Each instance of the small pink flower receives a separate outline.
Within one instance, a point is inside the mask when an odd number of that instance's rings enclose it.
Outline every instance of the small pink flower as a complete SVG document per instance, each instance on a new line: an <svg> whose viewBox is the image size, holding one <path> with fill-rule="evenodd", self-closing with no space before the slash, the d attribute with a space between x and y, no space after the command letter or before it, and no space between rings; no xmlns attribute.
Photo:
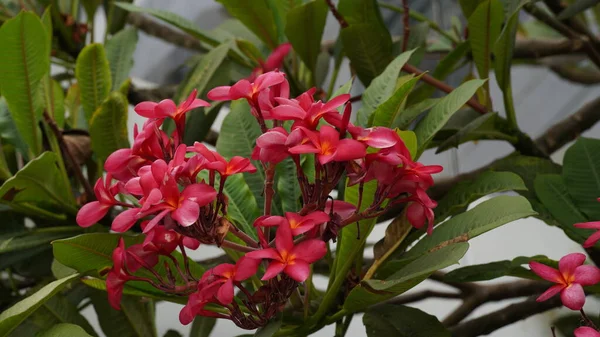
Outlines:
<svg viewBox="0 0 600 337"><path fill-rule="evenodd" d="M225 318L229 317L203 308L208 304L212 302L221 284L217 282L208 283L200 282L198 284L198 291L190 295L187 303L180 312L179 317L180 323L186 325L192 322L197 315L209 317Z"/></svg>
<svg viewBox="0 0 600 337"><path fill-rule="evenodd" d="M529 264L532 271L542 278L557 284L549 288L549 289L537 298L538 302L544 301L560 293L562 302L565 306L573 310L580 310L583 306L585 302L585 294L582 286L589 286L600 282L600 271L597 267L589 265L583 265L586 258L584 254L578 253L572 253L560 258L558 270L532 260Z"/></svg>
<svg viewBox="0 0 600 337"><path fill-rule="evenodd" d="M578 228L591 229L596 229L597 231L589 236L586 240L583 245L584 248L589 248L594 246L600 239L600 221L591 221L593 222L579 223L573 225Z"/></svg>
<svg viewBox="0 0 600 337"><path fill-rule="evenodd" d="M314 102L311 94L306 94L296 99L286 99L282 98L276 99L280 105L270 110L271 118L279 120L294 120L293 128L300 126L306 127L311 130L315 130L319 124L320 119L323 118L328 122L334 126L341 127L342 116L336 109L349 101L350 94L343 94L333 98L326 103L319 102Z"/></svg>
<svg viewBox="0 0 600 337"><path fill-rule="evenodd" d="M105 179L101 178L98 179L94 187L94 191L97 201L93 201L86 204L78 211L76 219L79 226L84 227L89 227L96 223L105 216L112 206L122 204L114 198L119 191L119 182L111 185L112 177L110 173L108 173Z"/></svg>
<svg viewBox="0 0 600 337"><path fill-rule="evenodd" d="M574 332L575 337L600 337L600 332L590 327L578 327Z"/></svg>
<svg viewBox="0 0 600 337"><path fill-rule="evenodd" d="M327 253L326 245L324 241L317 239L312 239L306 240L294 246L292 233L290 227L283 224L278 227L275 240L276 248L268 248L247 253L246 256L255 259L270 259L272 261L267 268L262 280L268 280L283 272L298 282L304 282L308 277L310 273L310 264L322 258Z"/></svg>
<svg viewBox="0 0 600 337"><path fill-rule="evenodd" d="M208 169L217 171L223 177L227 177L236 174L246 172L252 173L256 172L256 168L251 163L249 159L238 156L233 156L229 162L218 153L210 150L203 144L196 142L192 148L190 149L202 155L206 161L203 166Z"/></svg>
<svg viewBox="0 0 600 337"><path fill-rule="evenodd" d="M255 275L261 261L244 256L239 259L235 265L231 264L221 264L205 272L219 277L219 280L214 281L222 283L215 296L221 304L229 304L233 301L234 293L234 283L243 281Z"/></svg>
<svg viewBox="0 0 600 337"><path fill-rule="evenodd" d="M318 226L330 220L330 218L328 214L322 211L314 211L304 216L297 214L299 213L286 212L285 217L279 216L271 216L260 219L258 226L264 226L268 227L273 226L279 226L283 224L290 227L293 236L303 234L312 230Z"/></svg>
<svg viewBox="0 0 600 337"><path fill-rule="evenodd" d="M260 75L267 72L276 70L281 68L283 64L285 58L291 49L291 43L283 43L274 49L268 57L266 61L258 60L260 65L260 66L254 69L252 73L248 79L248 81L252 82Z"/></svg>
<svg viewBox="0 0 600 337"><path fill-rule="evenodd" d="M289 149L289 152L293 154L300 154L315 153L322 166L332 161L346 161L361 158L366 155L366 147L361 143L352 139L339 139L339 133L332 127L328 125L323 125L319 131L312 131L301 127L293 131L289 138L295 133L302 131L309 141L303 144L294 146Z"/></svg>
<svg viewBox="0 0 600 337"><path fill-rule="evenodd" d="M258 97L258 94L266 89L281 83L285 80L285 75L280 72L271 71L264 74L260 75L252 82L245 79L242 79L232 86L223 86L217 87L209 91L207 95L208 98L215 101L226 101L235 100L243 98L253 102L257 101Z"/></svg>
<svg viewBox="0 0 600 337"><path fill-rule="evenodd" d="M281 127L278 127L271 129L257 138L255 147L252 154L252 159L275 164L279 163L289 156L288 147L286 144L288 137L287 131Z"/></svg>
<svg viewBox="0 0 600 337"><path fill-rule="evenodd" d="M348 130L354 139L364 143L373 148L380 148L378 149L390 148L402 141L398 135L394 130L384 127L364 128L356 126L349 126Z"/></svg>
<svg viewBox="0 0 600 337"><path fill-rule="evenodd" d="M144 221L141 225L142 230L146 232L146 237L142 245L145 250L155 252L161 255L170 255L180 244L187 248L193 250L197 249L201 245L199 241L190 237L184 236L178 233L173 230L167 229L163 226L159 225L148 231L145 231L147 225L150 221Z"/></svg>

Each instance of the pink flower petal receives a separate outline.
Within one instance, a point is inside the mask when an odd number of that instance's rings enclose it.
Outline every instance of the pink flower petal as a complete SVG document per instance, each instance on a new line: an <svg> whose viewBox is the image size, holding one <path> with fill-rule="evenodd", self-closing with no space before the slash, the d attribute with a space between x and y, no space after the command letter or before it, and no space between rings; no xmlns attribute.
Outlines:
<svg viewBox="0 0 600 337"><path fill-rule="evenodd" d="M281 257L277 250L276 250L272 248L265 248L267 249L258 250L250 252L248 252L245 256L252 259L266 259L281 260Z"/></svg>
<svg viewBox="0 0 600 337"><path fill-rule="evenodd" d="M171 213L171 217L176 221L182 226L186 227L190 226L195 223L198 219L200 213L198 204L188 199L184 199L176 210Z"/></svg>
<svg viewBox="0 0 600 337"><path fill-rule="evenodd" d="M585 294L583 289L580 284L574 283L569 286L563 290L562 289L561 295L561 299L563 304L568 308L574 310L578 310L582 309L585 302Z"/></svg>
<svg viewBox="0 0 600 337"><path fill-rule="evenodd" d="M541 302L545 301L561 292L566 287L562 285L554 285L547 290L538 297L536 301Z"/></svg>
<svg viewBox="0 0 600 337"><path fill-rule="evenodd" d="M261 91L267 88L283 82L285 78L284 74L280 72L275 72L271 71L261 75L255 80L254 84L257 92Z"/></svg>
<svg viewBox="0 0 600 337"><path fill-rule="evenodd" d="M260 259L253 259L246 256L242 256L236 264L236 269L234 279L236 282L243 281L251 277L257 273L259 265L260 265L261 261Z"/></svg>
<svg viewBox="0 0 600 337"><path fill-rule="evenodd" d="M600 221L593 221L591 222L579 223L572 225L578 228L595 229L600 229Z"/></svg>
<svg viewBox="0 0 600 337"><path fill-rule="evenodd" d="M196 250L200 245L200 241L197 240L189 237L183 237L182 242L183 245L187 248L192 250Z"/></svg>
<svg viewBox="0 0 600 337"><path fill-rule="evenodd" d="M143 230L144 233L148 233L150 231L171 211L169 209L165 209L158 214L151 220L147 223Z"/></svg>
<svg viewBox="0 0 600 337"><path fill-rule="evenodd" d="M319 151L320 150L311 145L298 145L288 149L289 152L293 154L299 154L318 153Z"/></svg>
<svg viewBox="0 0 600 337"><path fill-rule="evenodd" d="M225 304L225 305L229 304L233 301L234 293L233 280L229 279L220 287L218 291L216 296L220 303Z"/></svg>
<svg viewBox="0 0 600 337"><path fill-rule="evenodd" d="M338 142L337 149L334 155L335 161L345 161L362 158L366 156L366 150L365 146L361 143L355 140L349 139L343 139Z"/></svg>
<svg viewBox="0 0 600 337"><path fill-rule="evenodd" d="M588 265L583 265L576 268L573 274L574 276L574 282L582 285L583 286L588 286L596 284L600 282L600 270L596 266Z"/></svg>
<svg viewBox="0 0 600 337"><path fill-rule="evenodd" d="M548 281L556 283L563 283L563 278L561 274L558 270L535 261L532 261L528 264L533 272L542 278Z"/></svg>
<svg viewBox="0 0 600 337"><path fill-rule="evenodd" d="M326 244L324 241L317 239L310 239L302 242L295 246L292 251L296 255L296 259L302 260L308 263L312 263L319 260L324 257L327 251Z"/></svg>
<svg viewBox="0 0 600 337"><path fill-rule="evenodd" d="M232 86L229 92L231 100L236 100L242 98L251 98L253 93L253 89L251 84L248 80L242 79L236 83Z"/></svg>
<svg viewBox="0 0 600 337"><path fill-rule="evenodd" d="M276 247L279 252L285 252L283 251L289 252L293 250L294 246L292 233L288 223L283 221L280 226L278 226L275 239L275 243Z"/></svg>
<svg viewBox="0 0 600 337"><path fill-rule="evenodd" d="M307 279L310 274L310 268L309 264L303 261L299 260L295 260L293 264L290 264L285 267L284 272L292 278L298 282L303 282Z"/></svg>
<svg viewBox="0 0 600 337"><path fill-rule="evenodd" d="M279 105L271 110L271 115L274 119L281 120L301 120L305 118L307 113L299 107L290 105Z"/></svg>
<svg viewBox="0 0 600 337"><path fill-rule="evenodd" d="M291 47L291 43L283 43L274 49L267 59L264 64L264 70L269 71L275 70L281 67L286 56L290 51Z"/></svg>
<svg viewBox="0 0 600 337"><path fill-rule="evenodd" d="M198 183L187 186L183 191L182 196L183 198L194 202L200 206L204 206L210 203L215 200L217 193L214 188L206 184L202 183Z"/></svg>
<svg viewBox="0 0 600 337"><path fill-rule="evenodd" d="M186 110L187 111L188 111L201 107L209 107L210 105L211 104L201 99L194 99L191 103Z"/></svg>
<svg viewBox="0 0 600 337"><path fill-rule="evenodd" d="M111 306L112 307L117 310L120 310L120 302L122 297L124 285L127 280L120 278L120 272L114 271L110 271L107 276L106 281L106 285L108 296L108 300Z"/></svg>
<svg viewBox="0 0 600 337"><path fill-rule="evenodd" d="M559 270L565 279L572 275L577 267L583 265L586 259L585 255L581 253L573 253L567 255L563 257L559 260Z"/></svg>
<svg viewBox="0 0 600 337"><path fill-rule="evenodd" d="M599 332L594 329L590 327L578 327L574 332L575 337L600 337L600 332Z"/></svg>
<svg viewBox="0 0 600 337"><path fill-rule="evenodd" d="M324 105L321 110L324 111L331 111L335 109L336 109L344 104L350 99L350 95L348 94L343 94L333 98Z"/></svg>
<svg viewBox="0 0 600 337"><path fill-rule="evenodd" d="M133 226L137 220L137 215L139 212L139 208L133 208L124 211L116 216L112 224L111 229L117 232L125 232Z"/></svg>
<svg viewBox="0 0 600 337"><path fill-rule="evenodd" d="M160 101L157 105L155 109L155 117L157 118L172 117L174 116L176 111L177 111L177 107L173 101L169 99L165 99L165 100Z"/></svg>
<svg viewBox="0 0 600 337"><path fill-rule="evenodd" d="M124 149L120 149L112 153L106 160L104 166L105 170L109 172L119 172L124 169L132 156L132 150L128 148Z"/></svg>
<svg viewBox="0 0 600 337"><path fill-rule="evenodd" d="M102 204L98 201L94 201L84 205L78 212L76 217L76 221L79 226L84 228L92 226L104 217L110 209L111 205Z"/></svg>
<svg viewBox="0 0 600 337"><path fill-rule="evenodd" d="M180 103L178 107L179 110L183 110L185 111L189 110L189 107L196 98L198 93L197 89L193 89L191 93L188 96L185 101L181 102Z"/></svg>
<svg viewBox="0 0 600 337"><path fill-rule="evenodd" d="M276 276L282 272L285 268L286 264L276 261L272 261L268 266L261 280L268 280Z"/></svg>
<svg viewBox="0 0 600 337"><path fill-rule="evenodd" d="M598 231L597 231L591 235L586 240L583 245L584 248L590 248L594 246L600 239L600 230Z"/></svg>
<svg viewBox="0 0 600 337"><path fill-rule="evenodd" d="M155 112L155 108L157 104L158 103L147 101L138 104L134 107L134 111L139 115L148 118L156 118Z"/></svg>
<svg viewBox="0 0 600 337"><path fill-rule="evenodd" d="M229 94L231 87L229 86L220 86L214 88L207 93L207 97L212 100L217 101L223 101L232 100L231 95Z"/></svg>

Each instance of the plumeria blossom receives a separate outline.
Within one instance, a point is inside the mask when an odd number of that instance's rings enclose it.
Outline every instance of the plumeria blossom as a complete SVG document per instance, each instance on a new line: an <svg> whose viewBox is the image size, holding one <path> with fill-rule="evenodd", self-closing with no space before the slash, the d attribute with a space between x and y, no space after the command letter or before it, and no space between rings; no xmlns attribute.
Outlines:
<svg viewBox="0 0 600 337"><path fill-rule="evenodd" d="M286 143L288 139L288 133L283 127L276 127L263 134L257 138L255 147L252 154L252 159L268 163L276 164L282 161L290 155Z"/></svg>
<svg viewBox="0 0 600 337"><path fill-rule="evenodd" d="M223 86L217 87L209 91L207 95L209 99L217 101L225 101L236 100L244 98L251 102L257 101L259 93L271 87L281 83L285 80L284 74L279 72L269 72L258 76L252 83L248 80L241 80L232 86Z"/></svg>
<svg viewBox="0 0 600 337"><path fill-rule="evenodd" d="M98 179L94 187L94 191L97 201L93 201L83 206L77 215L76 220L79 226L84 227L89 227L96 223L106 215L110 209L112 207L116 205L123 205L114 196L119 193L120 186L119 181L111 185L112 181L112 176L109 172L106 177Z"/></svg>
<svg viewBox="0 0 600 337"><path fill-rule="evenodd" d="M593 222L579 223L573 225L578 228L589 229L593 229L597 230L596 232L589 236L586 240L583 245L584 248L590 248L594 246L599 240L600 242L600 221L591 221Z"/></svg>
<svg viewBox="0 0 600 337"><path fill-rule="evenodd" d="M335 129L325 124L318 132L313 131L300 127L293 132L302 132L306 137L308 141L300 145L289 148L289 152L295 154L302 154L315 153L320 164L323 165L333 161L346 161L363 157L366 155L366 147L361 143L352 139L340 139L339 134Z"/></svg>
<svg viewBox="0 0 600 337"><path fill-rule="evenodd" d="M538 302L544 301L560 293L563 305L573 310L580 310L583 306L585 302L585 294L582 286L588 286L596 284L600 282L600 271L597 267L589 265L583 265L586 258L584 254L578 253L573 253L567 255L560 259L558 270L535 261L531 261L529 265L532 271L542 278L556 284L549 289L537 298Z"/></svg>
<svg viewBox="0 0 600 337"><path fill-rule="evenodd" d="M297 245L294 245L292 232L289 226L284 223L278 227L275 242L276 248L268 248L247 253L246 256L255 259L267 259L272 260L268 266L261 280L268 280L273 278L283 272L298 282L304 282L308 277L310 273L310 264L322 258L326 253L327 249L324 241L317 239L310 239L303 241Z"/></svg>
<svg viewBox="0 0 600 337"><path fill-rule="evenodd" d="M373 148L383 149L392 147L402 140L395 131L388 128L380 127L369 128L367 129L354 126L349 126L348 130L353 137L355 139Z"/></svg>
<svg viewBox="0 0 600 337"><path fill-rule="evenodd" d="M251 277L256 274L260 262L261 261L244 256L239 259L235 265L226 263L225 264L221 264L206 272L205 275L213 275L211 276L217 280L212 281L221 283L221 284L215 296L221 304L229 304L233 301L234 293L234 283L243 281Z"/></svg>
<svg viewBox="0 0 600 337"><path fill-rule="evenodd" d="M578 327L574 332L575 337L600 337L600 332L599 332L593 328L589 327Z"/></svg>
<svg viewBox="0 0 600 337"><path fill-rule="evenodd" d="M167 229L161 225L156 226L150 230L144 230L150 221L146 221L140 225L146 234L146 237L142 245L144 250L156 252L161 255L170 255L178 247L182 245L191 250L196 250L200 245L199 241L189 237L184 236L172 230Z"/></svg>
<svg viewBox="0 0 600 337"><path fill-rule="evenodd" d="M330 218L328 214L322 211L315 211L303 216L297 213L289 212L285 212L285 217L279 216L270 216L259 220L255 226L263 226L267 227L274 226L289 226L293 235L296 236L311 231L317 226L322 224L330 220Z"/></svg>
<svg viewBox="0 0 600 337"><path fill-rule="evenodd" d="M341 123L342 117L337 110L337 108L347 103L350 98L350 94L344 94L333 98L326 103L319 102L314 102L312 94L301 95L298 100L281 98L276 100L280 105L271 110L271 118L281 120L291 120L295 121L292 128L301 126L314 131L317 127L322 117L331 124L337 127L341 127Z"/></svg>

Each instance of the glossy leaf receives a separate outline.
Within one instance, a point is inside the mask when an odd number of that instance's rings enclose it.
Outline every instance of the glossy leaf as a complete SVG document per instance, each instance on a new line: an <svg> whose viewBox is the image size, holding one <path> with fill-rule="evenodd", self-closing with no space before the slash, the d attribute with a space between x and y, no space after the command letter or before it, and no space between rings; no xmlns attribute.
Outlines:
<svg viewBox="0 0 600 337"><path fill-rule="evenodd" d="M338 10L347 22L349 26L341 30L340 35L344 50L357 74L362 83L367 87L375 77L381 74L392 59L392 41L391 36L383 21L376 0L340 0Z"/></svg>
<svg viewBox="0 0 600 337"><path fill-rule="evenodd" d="M500 118L496 113L485 113L487 114L479 115L462 127L455 133L451 136L445 138L445 139L438 147L435 153L440 153L454 147L457 148L462 144L469 141L486 140L505 140L511 142L516 141L516 137L503 130L508 130L505 120Z"/></svg>
<svg viewBox="0 0 600 337"><path fill-rule="evenodd" d="M131 12L145 13L149 14L158 19L173 25L176 27L193 36L199 40L213 46L218 44L218 41L213 38L210 33L200 29L192 22L181 16L171 12L154 8L146 7L140 7L123 2L114 3L119 7Z"/></svg>
<svg viewBox="0 0 600 337"><path fill-rule="evenodd" d="M471 16L478 6L478 5L487 0L458 0L464 15L467 19Z"/></svg>
<svg viewBox="0 0 600 337"><path fill-rule="evenodd" d="M370 85L367 87L362 95L362 106L357 112L357 118L356 123L361 126L366 127L374 111L383 103L390 99L396 88L397 81L402 68L408 61L414 50L403 53L394 59L385 69L380 75L373 79Z"/></svg>
<svg viewBox="0 0 600 337"><path fill-rule="evenodd" d="M40 335L38 337L62 337L66 336L73 337L92 337L83 329L79 326L73 324L63 323L62 324L58 324L54 326Z"/></svg>
<svg viewBox="0 0 600 337"><path fill-rule="evenodd" d="M209 337L216 323L216 318L201 316L196 316L192 324L190 333L189 337Z"/></svg>
<svg viewBox="0 0 600 337"><path fill-rule="evenodd" d="M472 282L485 281L507 276L534 278L534 274L527 268L522 267L522 265L526 265L531 261L535 261L546 264L551 264L549 259L545 256L539 254L538 256L528 257L521 256L511 260L505 260L482 264L468 266L455 269L444 275L444 281L451 282Z"/></svg>
<svg viewBox="0 0 600 337"><path fill-rule="evenodd" d="M491 169L497 171L507 171L515 173L520 176L528 190L526 191L519 191L520 194L529 198L531 197L535 198L534 185L534 179L538 174L553 173L561 173L561 167L548 159L518 155L513 155L499 160L493 163Z"/></svg>
<svg viewBox="0 0 600 337"><path fill-rule="evenodd" d="M237 174L227 178L224 191L228 199L228 215L236 221L235 223L240 226L241 230L250 236L256 239L256 232L253 226L254 221L259 215L260 211L257 205L256 200L253 194L245 180L243 175Z"/></svg>
<svg viewBox="0 0 600 337"><path fill-rule="evenodd" d="M109 64L112 81L112 90L115 91L128 79L130 72L134 64L133 55L137 46L138 38L137 29L129 27L120 31L110 38L106 43L106 56Z"/></svg>
<svg viewBox="0 0 600 337"><path fill-rule="evenodd" d="M65 99L63 90L59 83L52 79L48 76L45 76L43 80L43 84L45 104L46 109L48 113L54 120L59 127L64 127L65 115Z"/></svg>
<svg viewBox="0 0 600 337"><path fill-rule="evenodd" d="M525 197L501 195L485 201L466 212L457 215L436 227L432 235L425 237L421 240L405 254L405 259L427 253L454 242L464 242L507 223L536 214L532 209L530 204Z"/></svg>
<svg viewBox="0 0 600 337"><path fill-rule="evenodd" d="M485 80L471 80L461 85L439 101L431 110L417 125L415 129L417 136L419 147L419 154L423 152L427 145L433 138L436 132L442 128L454 113L460 109L475 93L485 82Z"/></svg>
<svg viewBox="0 0 600 337"><path fill-rule="evenodd" d="M110 154L119 149L129 147L127 122L128 112L128 105L127 98L120 92L112 92L94 114L90 121L89 133L90 133L92 149L93 149L100 162L103 162Z"/></svg>
<svg viewBox="0 0 600 337"><path fill-rule="evenodd" d="M436 98L430 98L426 99L407 107L400 112L392 123L392 128L406 129L410 126L413 121L416 120L419 115L428 110L432 107L437 104L440 99ZM408 99L410 100L411 95Z"/></svg>
<svg viewBox="0 0 600 337"><path fill-rule="evenodd" d="M563 176L569 193L580 210L591 220L600 219L600 205L597 200L600 189L600 140L581 137L565 153L564 161Z"/></svg>
<svg viewBox="0 0 600 337"><path fill-rule="evenodd" d="M48 244L54 240L76 235L81 233L83 229L72 226L64 226L60 227L38 228L33 230L15 234L10 234L0 235L0 254L4 253L29 249Z"/></svg>
<svg viewBox="0 0 600 337"><path fill-rule="evenodd" d="M449 217L465 211L470 204L483 196L499 192L528 190L524 182L517 174L510 172L502 172L488 171L480 174L471 180L466 180L461 182L448 191L444 197L438 201L438 206L435 208L436 222L442 221Z"/></svg>
<svg viewBox="0 0 600 337"><path fill-rule="evenodd" d="M21 154L27 158L27 146L16 127L14 120L11 116L5 97L0 97L0 139L3 145L13 145Z"/></svg>
<svg viewBox="0 0 600 337"><path fill-rule="evenodd" d="M299 211L301 207L300 200L301 194L299 182L298 180L296 166L291 158L287 158L276 167L276 191L279 195L282 203L282 210L285 212L295 212Z"/></svg>
<svg viewBox="0 0 600 337"><path fill-rule="evenodd" d="M571 18L591 8L600 4L600 0L577 0L569 4L558 16L558 20L563 20Z"/></svg>
<svg viewBox="0 0 600 337"><path fill-rule="evenodd" d="M3 200L17 204L22 203L49 203L62 206L66 210L73 213L75 209L72 205L72 197L69 191L63 185L63 180L58 166L56 154L52 152L44 152L43 154L32 160L11 178L5 181L0 188L0 195Z"/></svg>
<svg viewBox="0 0 600 337"><path fill-rule="evenodd" d="M415 86L419 79L418 77L411 77L398 88L391 96L391 97L377 107L371 115L373 119L369 126L380 126L391 127L392 123L403 113L407 97Z"/></svg>
<svg viewBox="0 0 600 337"><path fill-rule="evenodd" d="M121 303L121 310L116 310L109 305L105 292L94 291L91 297L94 308L98 316L98 320L101 327L106 336L156 337L156 331L151 314L147 308L147 304L143 303L144 299L139 297L123 296Z"/></svg>
<svg viewBox="0 0 600 337"><path fill-rule="evenodd" d="M386 304L368 309L363 317L363 322L365 326L368 337L384 337L388 336L405 337L451 337L450 332L440 323L436 317L428 314L418 309L400 305Z"/></svg>
<svg viewBox="0 0 600 337"><path fill-rule="evenodd" d="M409 290L427 278L434 272L457 263L464 255L468 249L469 245L466 241L447 245L439 249L423 255L417 258L413 261L396 270L392 275L383 280L370 279L362 282L351 291L344 303L344 309L350 312L355 312L403 293Z"/></svg>
<svg viewBox="0 0 600 337"><path fill-rule="evenodd" d="M278 45L278 41L276 27L272 11L268 6L265 0L257 0L253 1L241 0L216 0L224 6L231 15L239 20L248 28L264 41L269 48L273 49Z"/></svg>
<svg viewBox="0 0 600 337"><path fill-rule="evenodd" d="M110 92L112 82L111 77L110 68L103 45L97 43L88 45L82 50L77 59L75 73L78 83L81 95L81 102L87 121L90 121L94 113L100 106Z"/></svg>
<svg viewBox="0 0 600 337"><path fill-rule="evenodd" d="M561 176L556 174L539 174L535 179L534 185L536 194L538 198L545 207L546 210L557 220L559 225L571 239L581 244L586 240L588 236L594 232L593 230L576 228L572 225L576 223L586 222L588 219L581 212L575 204L573 200L569 195L567 185Z"/></svg>
<svg viewBox="0 0 600 337"><path fill-rule="evenodd" d="M0 44L3 50L0 54L0 85L2 93L8 104L10 113L21 136L34 154L39 154L42 150L41 136L38 125L43 109L43 99L40 88L42 78L48 72L50 59L46 31L40 19L32 12L23 11L13 18L6 21L0 28Z"/></svg>
<svg viewBox="0 0 600 337"><path fill-rule="evenodd" d="M311 71L315 74L317 59L321 49L321 40L325 25L328 12L328 8L325 1L317 0L313 0L290 10L287 15L287 20L285 32L294 50Z"/></svg>
<svg viewBox="0 0 600 337"><path fill-rule="evenodd" d="M46 301L60 291L66 286L81 276L78 273L71 276L51 282L33 294L25 298L0 314L0 336L6 336Z"/></svg>
<svg viewBox="0 0 600 337"><path fill-rule="evenodd" d="M473 58L480 78L488 78L491 64L491 55L494 45L500 34L502 26L504 14L502 2L499 0L486 0L480 4L468 18L469 36Z"/></svg>
<svg viewBox="0 0 600 337"><path fill-rule="evenodd" d="M494 45L493 53L495 58L494 62L495 68L496 81L501 89L506 94L507 89L509 90L511 83L510 74L510 70L512 63L513 53L517 28L519 21L519 17L520 9L525 2L523 2L510 13L510 16L505 25L500 35Z"/></svg>

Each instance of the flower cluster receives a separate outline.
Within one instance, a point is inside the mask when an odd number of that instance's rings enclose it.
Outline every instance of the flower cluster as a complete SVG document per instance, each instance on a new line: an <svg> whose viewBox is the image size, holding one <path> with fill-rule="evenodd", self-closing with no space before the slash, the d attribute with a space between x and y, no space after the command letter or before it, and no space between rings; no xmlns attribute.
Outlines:
<svg viewBox="0 0 600 337"><path fill-rule="evenodd" d="M143 281L172 296L188 296L188 302L180 314L181 323L188 324L197 315L230 319L240 327L251 329L263 325L283 308L300 283L310 278L310 265L323 258L327 251L327 242L335 239L343 227L366 218L377 217L393 205L406 203L408 220L417 229L427 225L427 233L432 232L434 203L425 192L433 183L432 174L442 171L442 166L426 166L414 161L397 131L382 127L365 128L350 124L351 105L347 94L334 97L327 102L315 101L313 88L292 99L285 74L265 66L248 78L229 86L215 88L208 93L208 98L215 101L246 100L262 131L256 142L251 158L235 157L227 159L199 142L189 146L182 143L187 111L210 105L197 97L196 90L178 107L172 100L139 103L134 110L148 119L140 129L135 128L133 147L115 151L105 162L106 177L95 184L96 199L79 210L77 221L80 226L87 227L99 222L115 207L122 210L112 221L111 230L124 233L139 223L145 242L127 247L122 239L113 253L113 266L107 273L107 288L111 305L117 309L126 283L130 281ZM255 233L243 233L228 214L228 196L223 192L229 176L243 173L253 174L258 168L264 172L264 212L254 222ZM302 206L297 212L271 215L276 165L287 158L295 164ZM186 249L196 249L202 244L212 244L238 252L235 264L223 263L196 276L187 258ZM330 195L344 176L348 177L348 186L358 185L359 199L357 205L332 199ZM371 204L362 204L364 185L374 180L376 187ZM166 118L172 119L176 126L171 135L160 128ZM302 165L309 159L314 163L314 169L306 170ZM279 53L285 55L290 48L283 46ZM276 59L266 63L280 62Z"/></svg>

